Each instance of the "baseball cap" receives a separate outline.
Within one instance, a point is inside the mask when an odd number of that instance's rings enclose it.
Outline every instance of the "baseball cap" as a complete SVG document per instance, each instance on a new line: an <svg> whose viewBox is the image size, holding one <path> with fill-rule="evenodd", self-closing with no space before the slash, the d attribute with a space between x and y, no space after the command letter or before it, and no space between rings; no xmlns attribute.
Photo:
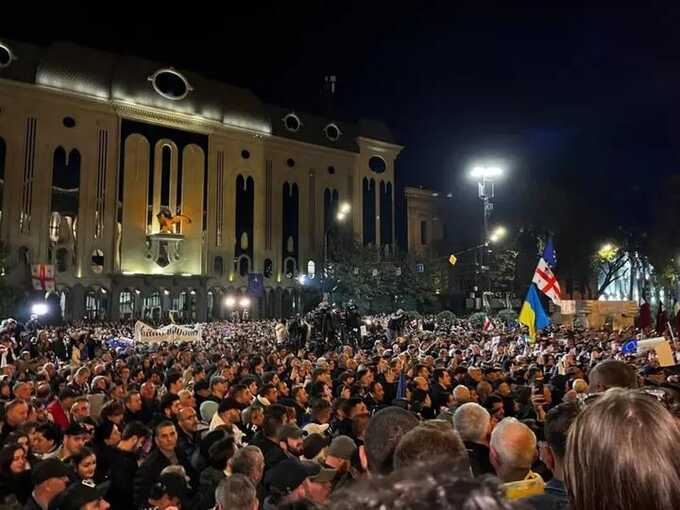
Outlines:
<svg viewBox="0 0 680 510"><path fill-rule="evenodd" d="M328 468L321 466L321 468L317 475L311 476L309 477L310 481L318 483L326 483L334 481L337 473L337 469ZM303 465L306 465L315 470L315 466L319 466L318 464L312 461L301 461Z"/></svg>
<svg viewBox="0 0 680 510"><path fill-rule="evenodd" d="M64 491L58 498L53 510L79 510L88 503L99 500L104 497L108 490L110 485L109 483L105 483L98 486L91 480L82 480L81 482L73 484Z"/></svg>
<svg viewBox="0 0 680 510"><path fill-rule="evenodd" d="M55 458L50 458L40 462L34 466L31 479L34 486L53 478L60 478L69 476L70 472L69 468L60 460Z"/></svg>
<svg viewBox="0 0 680 510"><path fill-rule="evenodd" d="M340 435L333 438L327 451L327 454L331 456L346 460L352 460L357 448L355 441L349 437L344 435Z"/></svg>
<svg viewBox="0 0 680 510"><path fill-rule="evenodd" d="M279 493L281 495L286 495L292 492L303 483L305 479L317 476L321 470L321 466L315 463L310 463L304 464L298 460L293 458L289 458L279 462L265 473L265 485L270 491Z"/></svg>
<svg viewBox="0 0 680 510"><path fill-rule="evenodd" d="M319 434L323 435L329 427L328 423L325 424L309 423L303 427L303 431L309 434Z"/></svg>
<svg viewBox="0 0 680 510"><path fill-rule="evenodd" d="M287 439L300 439L304 437L304 431L294 424L289 424L282 426L278 434L279 441L283 441Z"/></svg>
<svg viewBox="0 0 680 510"><path fill-rule="evenodd" d="M312 460L326 447L328 446L330 439L329 437L318 433L312 433L307 436L304 440L302 449L304 458Z"/></svg>

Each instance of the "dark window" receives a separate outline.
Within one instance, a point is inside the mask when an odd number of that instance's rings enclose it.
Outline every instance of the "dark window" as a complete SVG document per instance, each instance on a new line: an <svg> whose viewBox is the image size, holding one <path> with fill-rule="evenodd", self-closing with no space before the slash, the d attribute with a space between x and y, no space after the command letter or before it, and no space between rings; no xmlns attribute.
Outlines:
<svg viewBox="0 0 680 510"><path fill-rule="evenodd" d="M249 272L249 261L247 257L242 257L239 262L239 272L240 276L247 276Z"/></svg>
<svg viewBox="0 0 680 510"><path fill-rule="evenodd" d="M295 265L295 261L292 259L288 259L286 262L285 272L285 276L290 279L291 278L293 278L296 269Z"/></svg>
<svg viewBox="0 0 680 510"><path fill-rule="evenodd" d="M214 274L218 276L222 276L223 274L224 268L223 259L221 256L217 256L214 260Z"/></svg>
<svg viewBox="0 0 680 510"><path fill-rule="evenodd" d="M153 81L153 85L157 92L168 99L178 100L183 98L189 93L188 85L185 79L178 73L170 70L161 70L155 74L152 80Z"/></svg>
<svg viewBox="0 0 680 510"><path fill-rule="evenodd" d="M0 137L0 181L4 181L5 177L5 165L6 145L4 139Z"/></svg>
<svg viewBox="0 0 680 510"><path fill-rule="evenodd" d="M63 125L67 128L72 128L76 126L76 122L75 119L69 116L63 118Z"/></svg>
<svg viewBox="0 0 680 510"><path fill-rule="evenodd" d="M284 118L284 124L286 128L290 131L295 132L299 130L301 124L299 118L294 113L288 113Z"/></svg>
<svg viewBox="0 0 680 510"><path fill-rule="evenodd" d="M249 159L250 157L250 153L249 151L244 149L241 153L241 157L244 159Z"/></svg>
<svg viewBox="0 0 680 510"><path fill-rule="evenodd" d="M368 164L371 171L378 173L383 173L386 169L386 164L383 158L376 156L372 156L369 160Z"/></svg>
<svg viewBox="0 0 680 510"><path fill-rule="evenodd" d="M264 276L265 278L269 278L272 276L273 272L273 261L270 259L265 259L264 264Z"/></svg>
<svg viewBox="0 0 680 510"><path fill-rule="evenodd" d="M329 166L327 170L328 172L328 174L333 175L335 174L335 170L334 166Z"/></svg>
<svg viewBox="0 0 680 510"><path fill-rule="evenodd" d="M12 60L12 55L9 49L3 45L0 45L0 67L5 67L9 66Z"/></svg>
<svg viewBox="0 0 680 510"><path fill-rule="evenodd" d="M290 158L286 161L287 166L291 168L295 166L295 162L294 159Z"/></svg>
<svg viewBox="0 0 680 510"><path fill-rule="evenodd" d="M171 170L171 165L172 151L170 147L165 144L162 149L161 162L161 179L160 202L161 206L169 207L170 203L170 192Z"/></svg>
<svg viewBox="0 0 680 510"><path fill-rule="evenodd" d="M422 245L426 245L428 241L427 240L427 221L421 221L420 225L421 243Z"/></svg>
<svg viewBox="0 0 680 510"><path fill-rule="evenodd" d="M324 129L324 133L327 139L331 141L337 141L340 137L341 133L339 127L338 129L337 125L331 123L327 125Z"/></svg>

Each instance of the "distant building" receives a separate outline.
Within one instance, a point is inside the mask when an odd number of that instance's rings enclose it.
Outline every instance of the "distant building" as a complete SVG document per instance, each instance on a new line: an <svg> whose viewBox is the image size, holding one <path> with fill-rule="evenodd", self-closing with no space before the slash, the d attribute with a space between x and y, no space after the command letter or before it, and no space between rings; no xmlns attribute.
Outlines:
<svg viewBox="0 0 680 510"><path fill-rule="evenodd" d="M347 122L307 114L264 103L250 91L209 80L197 74L139 58L121 56L61 42L42 47L6 40L0 42L0 238L8 249L4 266L8 282L18 288L30 287L32 265L45 264L54 266L58 303L64 318L160 318L172 311L185 321L227 317L226 297L237 303L251 289L253 317L286 317L299 310L301 293L294 277L301 272L312 279L321 267L325 241L342 203L352 206L345 227L364 243L382 247L394 244L394 162L402 148L383 124L369 121Z"/></svg>
<svg viewBox="0 0 680 510"><path fill-rule="evenodd" d="M405 193L407 216L407 247L409 252L416 254L431 250L438 252L444 249L443 243L446 239L445 214L445 199L437 192L428 189L417 187L405 187Z"/></svg>

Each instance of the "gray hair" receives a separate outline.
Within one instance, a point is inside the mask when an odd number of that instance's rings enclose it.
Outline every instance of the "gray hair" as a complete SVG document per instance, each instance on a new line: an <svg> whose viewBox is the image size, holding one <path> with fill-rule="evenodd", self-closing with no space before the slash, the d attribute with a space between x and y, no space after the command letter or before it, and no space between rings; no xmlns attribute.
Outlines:
<svg viewBox="0 0 680 510"><path fill-rule="evenodd" d="M258 447L251 445L238 449L230 460L231 473L236 474L241 474L251 478L257 467L258 468L264 465L264 458L262 452Z"/></svg>
<svg viewBox="0 0 680 510"><path fill-rule="evenodd" d="M478 442L483 440L488 432L490 420L490 416L489 412L477 403L469 402L457 408L453 417L453 425L463 441L469 441Z"/></svg>
<svg viewBox="0 0 680 510"><path fill-rule="evenodd" d="M241 474L233 474L233 475L221 481L215 491L216 508L224 510L239 509L249 509L254 507L257 500L256 490L255 487L249 478Z"/></svg>
<svg viewBox="0 0 680 510"><path fill-rule="evenodd" d="M537 441L534 432L527 426L515 418L509 417L499 422L494 428L491 435L490 446L496 452L500 465L516 468L530 468L533 463L536 450L536 445Z"/></svg>

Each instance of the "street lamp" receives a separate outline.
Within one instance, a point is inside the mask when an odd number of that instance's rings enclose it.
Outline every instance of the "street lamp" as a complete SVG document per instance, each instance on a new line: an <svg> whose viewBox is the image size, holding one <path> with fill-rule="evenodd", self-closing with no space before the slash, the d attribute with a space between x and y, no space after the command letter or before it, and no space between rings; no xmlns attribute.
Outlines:
<svg viewBox="0 0 680 510"><path fill-rule="evenodd" d="M42 316L48 313L48 305L45 303L36 303L32 305L31 309L31 313L34 315L38 316Z"/></svg>
<svg viewBox="0 0 680 510"><path fill-rule="evenodd" d="M490 235L488 240L492 243L497 243L501 241L505 236L507 234L507 230L506 228L502 226L497 226Z"/></svg>
<svg viewBox="0 0 680 510"><path fill-rule="evenodd" d="M605 260L610 261L614 259L618 251L618 247L609 242L602 245L598 251L597 254L599 258Z"/></svg>
<svg viewBox="0 0 680 510"><path fill-rule="evenodd" d="M225 299L225 304L227 308L232 308L235 306L236 302L235 298L232 296L227 296Z"/></svg>
<svg viewBox="0 0 680 510"><path fill-rule="evenodd" d="M240 307L246 309L250 307L251 302L250 298L246 297L242 297L239 302Z"/></svg>

